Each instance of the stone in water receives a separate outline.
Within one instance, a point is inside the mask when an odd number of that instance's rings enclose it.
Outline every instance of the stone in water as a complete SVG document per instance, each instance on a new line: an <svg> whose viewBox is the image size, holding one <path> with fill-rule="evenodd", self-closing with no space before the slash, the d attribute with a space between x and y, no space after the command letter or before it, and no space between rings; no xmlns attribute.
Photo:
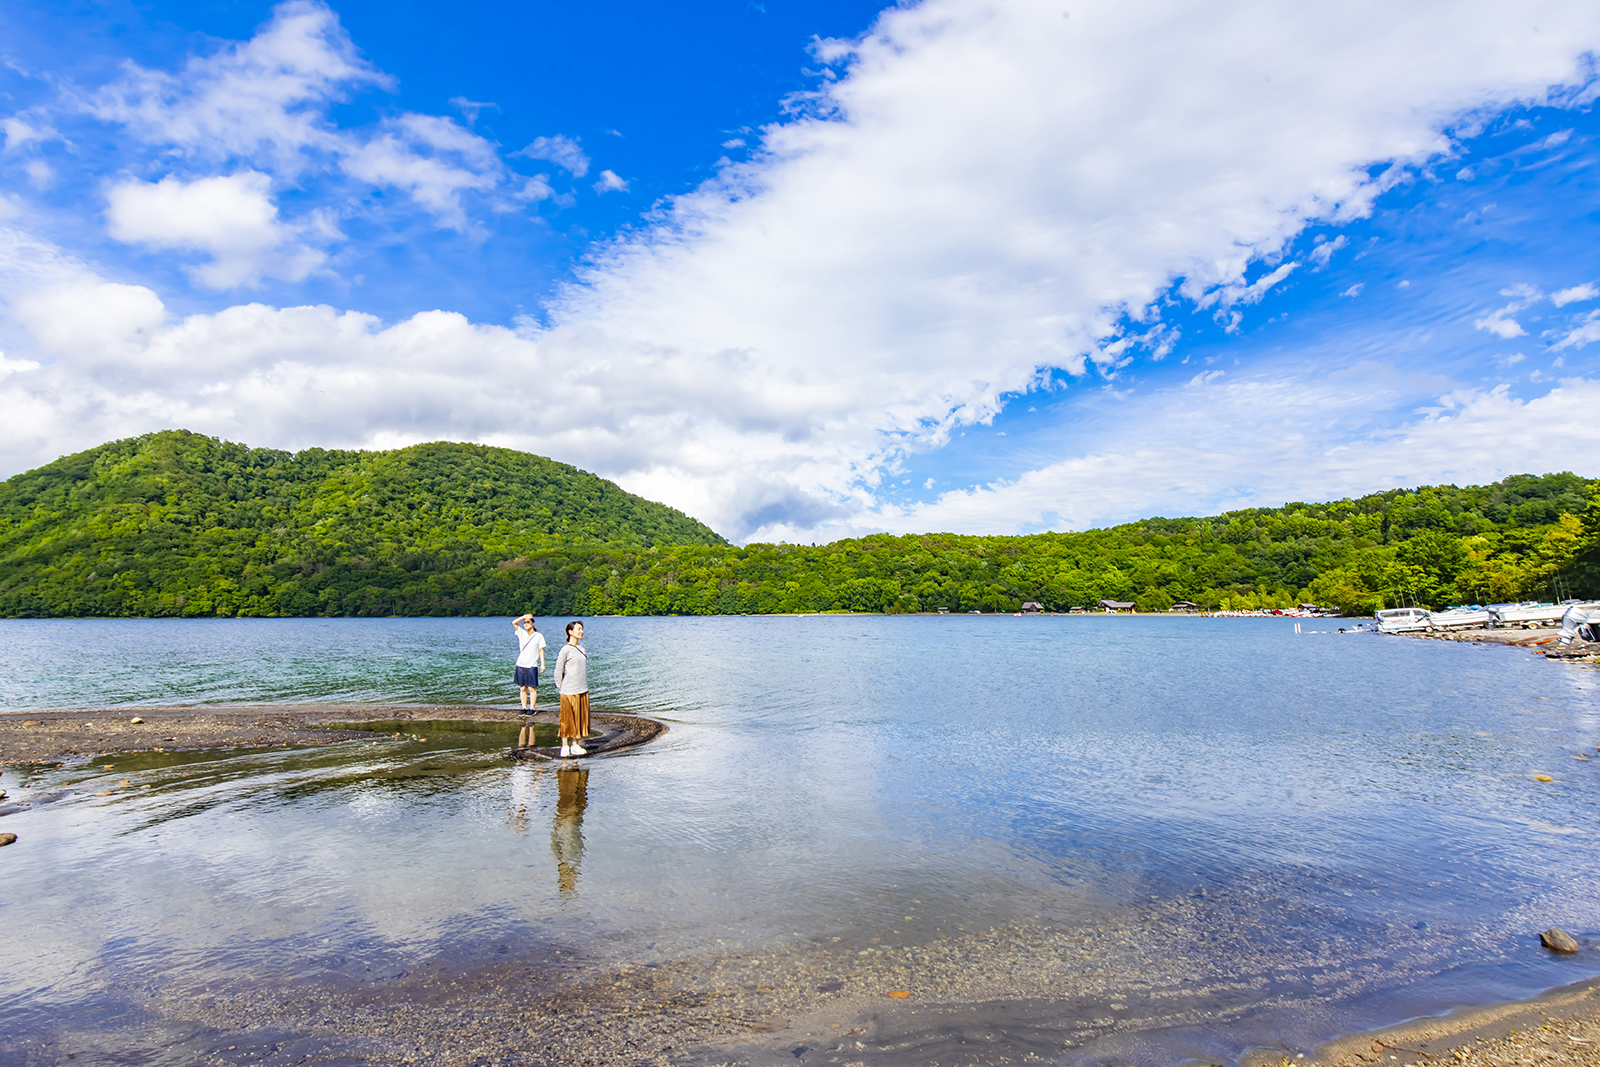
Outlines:
<svg viewBox="0 0 1600 1067"><path fill-rule="evenodd" d="M1540 934L1540 940L1543 945L1553 951L1564 954L1577 953L1580 949L1580 945L1570 934L1558 928L1550 928Z"/></svg>

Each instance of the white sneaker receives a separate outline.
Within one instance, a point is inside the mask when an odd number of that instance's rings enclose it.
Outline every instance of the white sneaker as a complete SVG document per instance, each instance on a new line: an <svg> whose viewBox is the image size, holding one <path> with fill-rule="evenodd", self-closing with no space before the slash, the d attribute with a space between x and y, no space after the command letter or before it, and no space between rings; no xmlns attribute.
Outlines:
<svg viewBox="0 0 1600 1067"><path fill-rule="evenodd" d="M577 743L574 743L570 746L571 750L571 755L576 756L587 755L587 750Z"/></svg>
<svg viewBox="0 0 1600 1067"><path fill-rule="evenodd" d="M562 744L560 752L560 758L568 758L572 754L568 745Z"/></svg>

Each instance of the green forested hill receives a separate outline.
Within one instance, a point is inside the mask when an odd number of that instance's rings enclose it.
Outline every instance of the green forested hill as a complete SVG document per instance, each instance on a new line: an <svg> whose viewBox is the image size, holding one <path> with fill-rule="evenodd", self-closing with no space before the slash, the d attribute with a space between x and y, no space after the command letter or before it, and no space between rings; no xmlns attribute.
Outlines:
<svg viewBox="0 0 1600 1067"><path fill-rule="evenodd" d="M0 486L0 616L562 614L691 614L820 611L1012 610L1028 599L1057 610L1113 598L1158 611L1181 599L1212 608L1285 607L1307 599L1357 614L1405 602L1430 605L1600 595L1600 482L1568 473L1514 476L1492 485L1393 490L1352 500L1237 511L1210 518L1154 518L1104 529L1032 536L881 535L815 547L761 544L733 548L701 524L566 465L502 449L440 443L386 452L272 452L175 431L109 444L16 477Z"/></svg>
<svg viewBox="0 0 1600 1067"><path fill-rule="evenodd" d="M1600 595L1600 482L1565 474L1515 476L1489 486L1394 490L1353 500L1236 511L1212 518L1150 519L1105 529L1024 536L880 535L815 547L755 544L742 549L689 547L560 556L560 564L572 578L562 610L628 614L811 611L1013 610L1029 599L1052 609L1094 605L1101 598L1136 602L1141 610L1161 610L1182 599L1213 608L1288 607L1304 599L1360 614L1406 602L1429 605ZM539 564L556 567L553 555Z"/></svg>
<svg viewBox="0 0 1600 1067"><path fill-rule="evenodd" d="M380 452L252 449L179 430L109 443L9 479L0 486L0 616L322 615L462 613L455 596L501 562L557 546L610 543L618 547L681 544L723 545L723 538L680 512L642 499L577 468L513 450L439 442Z"/></svg>

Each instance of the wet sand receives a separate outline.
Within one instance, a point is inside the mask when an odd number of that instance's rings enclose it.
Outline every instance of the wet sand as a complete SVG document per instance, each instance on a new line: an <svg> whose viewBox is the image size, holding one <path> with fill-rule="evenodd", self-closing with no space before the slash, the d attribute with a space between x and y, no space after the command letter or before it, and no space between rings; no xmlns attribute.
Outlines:
<svg viewBox="0 0 1600 1067"><path fill-rule="evenodd" d="M1526 1067L1529 1063L1556 1067L1593 1067L1600 1062L1600 979L1596 979L1557 989L1531 1000L1460 1009L1445 1016L1419 1020L1373 1032L1346 1036L1319 1047L1311 1057L1291 1061L1311 1067L1360 1067L1364 1065L1445 1063L1460 1067ZM1248 1065L1280 1064L1285 1057L1275 1055L1256 1058Z"/></svg>
<svg viewBox="0 0 1600 1067"><path fill-rule="evenodd" d="M514 746L521 718L516 707L355 705L323 704L291 707L268 706L173 707L69 710L0 713L0 764L53 763L82 756L191 749L329 744L367 736L367 732L348 728L348 724L383 721L453 721L506 724L508 750ZM554 721L554 706L541 705L538 721Z"/></svg>

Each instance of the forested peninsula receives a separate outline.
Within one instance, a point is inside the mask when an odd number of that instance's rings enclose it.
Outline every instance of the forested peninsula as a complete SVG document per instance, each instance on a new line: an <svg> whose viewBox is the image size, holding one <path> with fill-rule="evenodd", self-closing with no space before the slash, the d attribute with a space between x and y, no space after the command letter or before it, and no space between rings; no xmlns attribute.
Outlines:
<svg viewBox="0 0 1600 1067"><path fill-rule="evenodd" d="M1056 611L1114 598L1154 612L1186 600L1211 610L1285 606L1308 600L1356 615L1404 602L1427 605L1600 595L1600 481L1567 473L1513 476L1487 486L1399 489L1336 502L1233 511L1209 518L1153 518L1098 530L1018 536L878 535L815 546L758 543L738 548L681 512L644 500L575 467L507 449L443 442L375 452L255 449L182 431L167 431L105 444L0 483L0 617L112 617L689 614L1013 610L1030 599Z"/></svg>

